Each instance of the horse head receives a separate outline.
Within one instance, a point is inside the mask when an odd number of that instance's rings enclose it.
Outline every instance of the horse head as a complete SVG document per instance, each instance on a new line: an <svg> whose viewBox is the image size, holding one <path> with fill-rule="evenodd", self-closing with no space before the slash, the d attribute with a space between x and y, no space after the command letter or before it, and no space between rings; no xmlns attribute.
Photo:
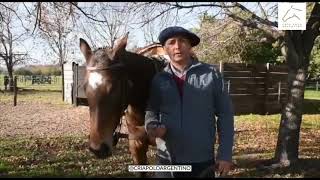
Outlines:
<svg viewBox="0 0 320 180"><path fill-rule="evenodd" d="M121 93L122 79L124 79L124 66L120 59L121 59L126 47L128 36L128 34L120 40L114 48L100 48L96 50L92 50L89 45L84 39L80 39L80 49L86 60L86 72L84 84L84 89L88 100L90 115L90 124L89 147L90 151L94 153L99 158L106 158L112 154L113 140L114 142L113 135L115 130L120 121L125 103L126 102L120 100L123 99Z"/></svg>

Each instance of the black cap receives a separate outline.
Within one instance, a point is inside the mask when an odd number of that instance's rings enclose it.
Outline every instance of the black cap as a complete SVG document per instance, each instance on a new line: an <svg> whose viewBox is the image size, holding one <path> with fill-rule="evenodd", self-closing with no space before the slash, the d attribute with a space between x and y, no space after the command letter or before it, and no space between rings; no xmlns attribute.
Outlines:
<svg viewBox="0 0 320 180"><path fill-rule="evenodd" d="M174 27L169 27L160 32L159 36L158 38L161 44L164 45L167 39L168 39L174 36L179 35L186 37L190 41L192 48L200 43L200 38L195 34L181 27L177 26L172 26Z"/></svg>

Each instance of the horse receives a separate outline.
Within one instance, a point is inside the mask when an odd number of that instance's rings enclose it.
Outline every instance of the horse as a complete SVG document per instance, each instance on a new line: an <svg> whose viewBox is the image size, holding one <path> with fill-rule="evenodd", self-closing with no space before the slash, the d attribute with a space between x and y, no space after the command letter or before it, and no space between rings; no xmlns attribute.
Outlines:
<svg viewBox="0 0 320 180"><path fill-rule="evenodd" d="M112 150L119 138L115 133L118 126L121 125L121 117L124 116L128 131L129 152L130 152L135 165L147 164L147 158L146 154L149 145L155 146L155 139L148 137L145 131L144 124L145 109L147 104L147 100L149 96L149 89L152 79L156 73L162 70L166 65L166 61L159 59L149 58L157 53L165 55L163 49L158 48L159 51L148 52L152 49L159 46L151 46L139 52L130 52L126 50L128 36L128 32L124 37L120 39L114 48L106 47L93 50L84 39L80 38L80 49L86 60L86 71L84 83L84 89L88 100L90 119L90 128L88 145L91 152L98 158L104 159L112 155ZM145 177L146 173L141 173L140 176Z"/></svg>

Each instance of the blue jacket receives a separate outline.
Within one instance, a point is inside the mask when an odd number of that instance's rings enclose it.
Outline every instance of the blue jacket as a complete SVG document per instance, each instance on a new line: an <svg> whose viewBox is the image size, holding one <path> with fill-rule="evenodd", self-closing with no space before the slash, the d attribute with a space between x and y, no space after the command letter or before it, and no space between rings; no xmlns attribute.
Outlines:
<svg viewBox="0 0 320 180"><path fill-rule="evenodd" d="M193 163L202 162L214 159L214 148L216 128L219 132L219 143L217 159L232 161L232 154L234 131L234 114L232 104L229 96L224 87L223 79L218 71L211 65L194 60L186 75L186 79L183 86L183 97L181 98L169 64L165 67L163 71L159 73L153 78L145 118L145 129L148 125L161 123L166 126L167 132L164 138L165 146L169 153L173 162L180 163ZM158 155L163 153L161 147L157 144ZM215 115L218 117L216 121Z"/></svg>

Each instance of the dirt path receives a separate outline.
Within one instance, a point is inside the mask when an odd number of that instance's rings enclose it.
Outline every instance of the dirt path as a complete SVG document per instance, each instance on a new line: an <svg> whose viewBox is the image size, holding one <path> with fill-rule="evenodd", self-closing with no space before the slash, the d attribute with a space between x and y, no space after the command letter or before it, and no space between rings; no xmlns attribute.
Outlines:
<svg viewBox="0 0 320 180"><path fill-rule="evenodd" d="M50 137L63 136L84 135L88 135L89 123L89 114L88 107L84 106L75 107L64 105L53 105L48 103L32 102L23 102L19 103L16 107L12 106L12 103L0 102L0 137L4 138L7 137L17 136L34 137Z"/></svg>

